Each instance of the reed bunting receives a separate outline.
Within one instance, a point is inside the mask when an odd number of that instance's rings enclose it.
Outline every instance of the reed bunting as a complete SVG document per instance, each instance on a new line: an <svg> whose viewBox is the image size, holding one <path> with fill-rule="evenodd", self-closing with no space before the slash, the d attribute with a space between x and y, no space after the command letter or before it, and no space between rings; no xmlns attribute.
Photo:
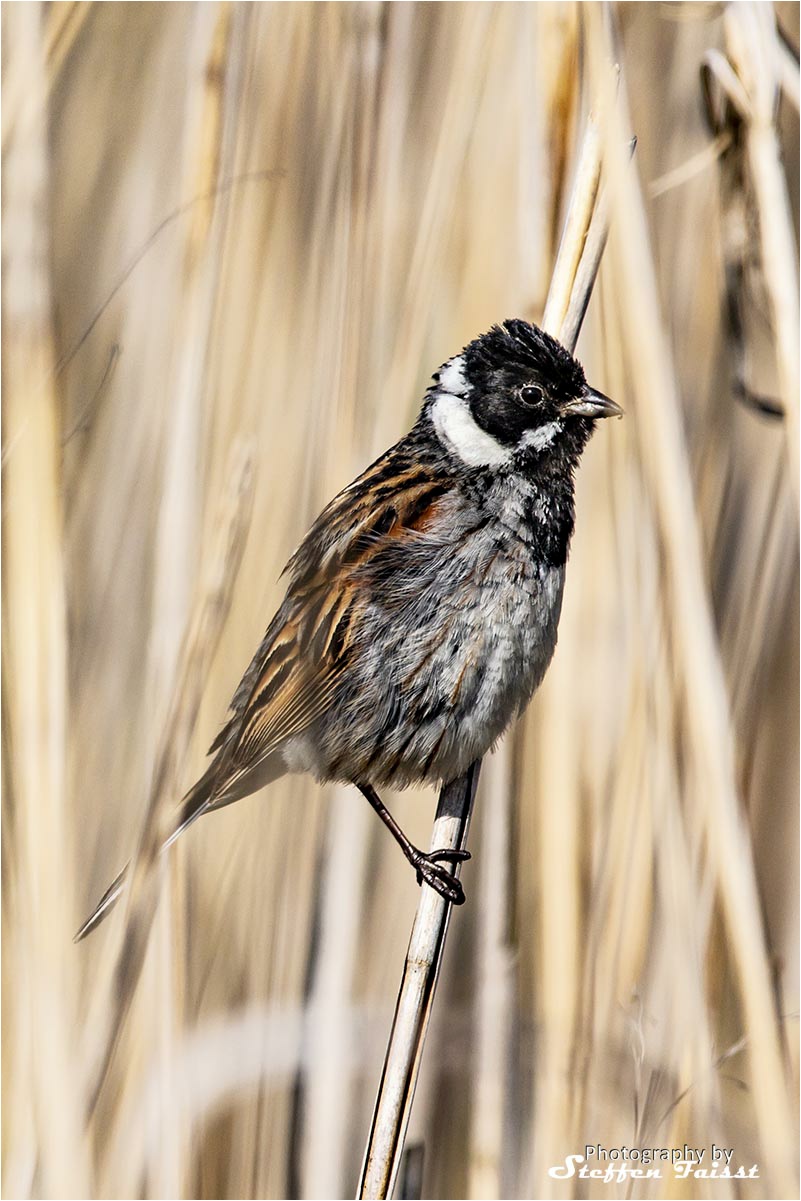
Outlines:
<svg viewBox="0 0 801 1201"><path fill-rule="evenodd" d="M622 412L618 405L587 385L582 367L555 339L524 320L509 320L470 343L434 375L415 427L327 505L289 562L287 592L231 702L229 718L212 745L210 766L182 801L167 846L199 817L249 794L289 772L310 772L317 780L354 783L386 823L419 877L452 903L465 900L461 885L447 865L468 856L463 850L426 853L412 845L381 802L376 788L452 781L483 756L525 706L542 679L555 649L568 550L574 524L574 472L597 419ZM75 938L82 938L101 921L124 889L123 871Z"/></svg>

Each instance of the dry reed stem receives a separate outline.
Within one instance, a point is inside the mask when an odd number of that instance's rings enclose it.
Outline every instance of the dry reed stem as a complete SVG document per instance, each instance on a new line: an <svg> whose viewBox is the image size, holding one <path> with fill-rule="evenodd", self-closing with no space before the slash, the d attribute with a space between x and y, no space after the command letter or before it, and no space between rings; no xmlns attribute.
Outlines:
<svg viewBox="0 0 801 1201"><path fill-rule="evenodd" d="M399 1168L439 972L452 906L430 887L424 885L414 920L368 1142L358 1196L362 1198L385 1198L392 1195ZM466 776L446 786L440 794L431 842L431 850L464 848L477 787L480 764L474 764Z"/></svg>
<svg viewBox="0 0 801 1201"><path fill-rule="evenodd" d="M202 487L200 472L208 365L226 222L231 197L218 191L221 180L231 175L232 145L226 134L227 58L234 10L227 4L205 4L193 8L188 53L190 68L186 92L185 137L180 174L182 194L202 198L190 209L182 232L182 297L176 327L176 351L167 385L171 400L165 430L166 450L155 544L153 599L154 620L148 651L148 691L156 707L164 703L174 683L183 634L191 618L192 584L198 553ZM164 1197L184 1195L186 1185L185 1150L173 1100L176 1088L172 1051L185 1007L186 990L182 956L173 954L173 947L186 945L188 931L182 928L185 906L182 868L184 849L178 849L161 864L163 891L172 893L157 917L158 986L153 992L160 1047L161 1154L154 1168L153 1190ZM234 465L235 488L248 495L250 466ZM165 786L180 795L176 771ZM183 748L188 749L190 731L185 730Z"/></svg>
<svg viewBox="0 0 801 1201"><path fill-rule="evenodd" d="M799 76L799 64L795 55L777 31L775 51L776 57L776 72L783 91L790 101L797 112L801 109L801 80Z"/></svg>
<svg viewBox="0 0 801 1201"><path fill-rule="evenodd" d="M129 872L127 914L120 948L116 957L111 1003L100 1008L106 1015L105 1027L91 1030L97 1065L91 1103L93 1109L121 1033L143 963L148 936L157 907L155 871L162 847L170 829L175 797L179 796L183 762L196 723L206 679L227 615L245 541L253 491L252 451L241 444L233 449L226 489L220 499L206 563L200 577L176 665L173 691L155 762L152 787L139 844Z"/></svg>
<svg viewBox="0 0 801 1201"><path fill-rule="evenodd" d="M726 43L731 64L745 92L747 110L744 115L750 184L753 189L757 214L762 268L772 312L781 400L783 404L788 457L796 498L801 494L799 475L799 393L801 389L801 365L799 361L799 277L795 235L775 121L776 105L779 86L779 42L772 5L745 2L727 6L725 18Z"/></svg>
<svg viewBox="0 0 801 1201"><path fill-rule="evenodd" d="M14 1097L9 1133L14 1149L5 1185L20 1195L88 1195L90 1167L80 1119L84 1075L69 1034L77 1014L77 999L67 957L69 913L73 894L71 839L66 818L67 656L58 404L53 371L48 213L50 180L47 147L47 98L41 3L3 7L3 41L7 56L6 82L18 102L4 127L3 192L3 368L4 503L3 708L10 748L6 766L15 820L4 823L4 848L14 865L12 874L4 959L11 946L28 967L10 979L5 998L26 1020L10 1048L21 1090Z"/></svg>
<svg viewBox="0 0 801 1201"><path fill-rule="evenodd" d="M414 922L365 1155L359 1192L361 1198L385 1198L391 1196L397 1178L445 942L451 907L429 887L424 885ZM595 122L590 120L583 139L571 198L542 325L573 349L597 270L603 239L588 243L600 178L600 140ZM431 850L465 849L480 765L476 763L464 778L446 786L441 794L431 839ZM591 257L592 271L581 272L583 254Z"/></svg>
<svg viewBox="0 0 801 1201"><path fill-rule="evenodd" d="M45 49L48 72L48 86L51 90L59 78L61 73L92 12L92 0L68 0L49 6L46 17L45 34Z"/></svg>
<svg viewBox="0 0 801 1201"><path fill-rule="evenodd" d="M637 179L626 169L620 142L626 131L626 93L622 85L620 103L616 108L612 88L605 88L605 149L616 207L626 214L624 237L618 224L610 256L622 280L618 300L623 309L627 340L642 352L628 363L639 403L638 420L644 469L659 517L667 587L671 596L673 665L679 681L679 695L686 712L686 735L695 795L704 819L705 851L711 865L733 951L742 1005L751 1040L750 1072L763 1155L781 1195L791 1195L793 1184L787 1097L748 830L737 793L728 699L708 597L681 423L677 384L666 340L654 276L646 265L652 261L645 213ZM599 83L605 78L596 52L592 60ZM592 9L589 20L601 23L597 12ZM603 41L597 27L593 46Z"/></svg>

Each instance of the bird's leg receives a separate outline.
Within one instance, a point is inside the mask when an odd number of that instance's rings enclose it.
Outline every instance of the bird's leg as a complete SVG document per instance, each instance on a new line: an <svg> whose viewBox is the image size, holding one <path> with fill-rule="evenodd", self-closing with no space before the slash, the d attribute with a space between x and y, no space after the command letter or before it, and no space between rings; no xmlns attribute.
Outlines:
<svg viewBox="0 0 801 1201"><path fill-rule="evenodd" d="M399 844L404 854L416 871L418 883L426 882L447 901L457 905L465 902L465 896L461 883L442 863L457 863L470 858L470 853L465 850L447 849L427 853L414 846L404 833L381 800L372 786L367 784L357 784L359 789L373 807Z"/></svg>

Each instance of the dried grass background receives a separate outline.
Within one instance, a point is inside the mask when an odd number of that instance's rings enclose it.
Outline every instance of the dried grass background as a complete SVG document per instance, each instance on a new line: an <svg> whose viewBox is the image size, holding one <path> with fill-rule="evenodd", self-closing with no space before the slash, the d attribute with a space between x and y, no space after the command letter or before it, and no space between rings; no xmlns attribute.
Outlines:
<svg viewBox="0 0 801 1201"><path fill-rule="evenodd" d="M160 867L161 899L145 962L94 1114L84 1120L113 1010L112 975L125 921L121 912L78 948L70 936L140 837L187 626L197 610L236 456L249 447L255 484L246 545L202 692L198 722L180 712L179 788L195 780L233 689L282 593L278 573L324 501L411 424L432 369L497 319L541 314L578 130L603 73L605 15L596 4L8 4L3 5L4 764L3 849L3 1178L6 1197L337 1197L353 1195L417 891L408 866L357 792L292 778L195 826ZM423 1145L424 1197L624 1196L608 1186L549 1179L546 1169L592 1145L734 1147L734 1164L760 1164L759 1181L638 1184L632 1196L797 1197L795 1132L798 1076L798 635L797 404L785 312L760 250L759 212L772 230L786 217L743 177L734 188L748 268L748 380L786 407L781 423L737 401L723 298L732 204L703 116L698 68L707 49L732 49L732 16L719 4L618 4L615 8L624 94L639 143L633 170L624 170L627 129L605 122L613 229L578 351L593 382L624 404L626 419L600 427L579 472L576 531L555 663L529 711L484 768L464 881L469 903L455 915L408 1141ZM743 43L772 119L771 5L735 5L757 23ZM390 806L416 841L425 843L435 803L431 792L408 790ZM793 215L797 212L798 112L784 97L778 124ZM797 45L798 6L780 3L777 15Z"/></svg>

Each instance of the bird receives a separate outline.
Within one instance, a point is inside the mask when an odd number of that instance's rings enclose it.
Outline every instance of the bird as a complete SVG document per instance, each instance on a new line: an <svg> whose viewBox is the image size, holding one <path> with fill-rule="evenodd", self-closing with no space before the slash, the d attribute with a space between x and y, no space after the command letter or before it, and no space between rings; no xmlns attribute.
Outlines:
<svg viewBox="0 0 801 1201"><path fill-rule="evenodd" d="M164 850L199 818L259 790L287 773L309 773L318 781L355 784L389 828L418 877L449 902L460 905L466 898L452 865L470 856L465 850L424 851L413 845L382 802L378 789L453 782L490 749L529 702L548 669L556 644L568 553L574 526L574 474L597 419L623 414L619 405L588 385L580 362L552 336L523 319L514 317L475 338L434 373L413 428L335 496L318 517L285 568L287 592L233 696L226 721L209 749L210 764L180 803ZM125 888L124 868L75 936L81 940L106 916Z"/></svg>

